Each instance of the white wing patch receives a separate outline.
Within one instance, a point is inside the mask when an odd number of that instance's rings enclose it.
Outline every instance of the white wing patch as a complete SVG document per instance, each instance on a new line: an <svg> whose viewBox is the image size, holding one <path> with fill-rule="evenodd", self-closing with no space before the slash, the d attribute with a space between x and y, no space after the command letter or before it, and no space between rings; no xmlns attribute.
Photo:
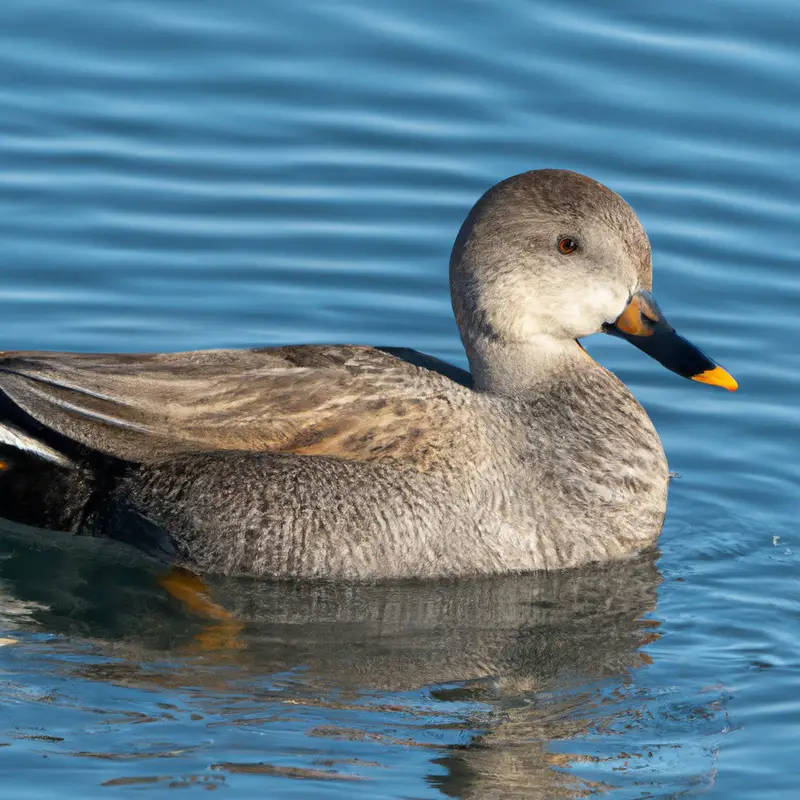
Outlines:
<svg viewBox="0 0 800 800"><path fill-rule="evenodd" d="M15 427L7 423L0 423L0 444L4 444L25 452L33 454L46 461L68 468L73 468L77 466L73 461L61 453Z"/></svg>

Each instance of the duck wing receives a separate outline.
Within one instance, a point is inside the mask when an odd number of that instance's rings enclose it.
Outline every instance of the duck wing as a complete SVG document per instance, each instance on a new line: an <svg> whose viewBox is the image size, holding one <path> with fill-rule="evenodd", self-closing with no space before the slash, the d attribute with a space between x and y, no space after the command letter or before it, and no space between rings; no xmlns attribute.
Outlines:
<svg viewBox="0 0 800 800"><path fill-rule="evenodd" d="M222 450L277 451L326 455L358 460L371 460L386 457L411 460L421 467L447 437L442 432L454 427L454 407L462 406L471 381L469 373L413 350L353 346L312 345L248 350L215 350L168 354L104 355L39 352L0 353L0 392L40 430L45 429L91 450L131 462L151 461L187 452Z"/></svg>

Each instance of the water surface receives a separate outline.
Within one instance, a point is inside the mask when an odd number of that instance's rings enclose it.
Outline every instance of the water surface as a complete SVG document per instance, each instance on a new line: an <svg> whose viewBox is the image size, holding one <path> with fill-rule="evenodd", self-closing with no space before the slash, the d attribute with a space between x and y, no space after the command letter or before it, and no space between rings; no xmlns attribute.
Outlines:
<svg viewBox="0 0 800 800"><path fill-rule="evenodd" d="M800 132L800 7L788 0L716 3L471 2L208 3L142 0L101 5L83 0L6 0L0 13L0 333L3 349L143 351L307 342L353 342L411 346L465 366L449 304L446 269L450 245L469 206L495 180L530 168L557 166L584 171L622 193L635 207L653 239L656 294L672 323L730 369L742 386L736 396L682 381L619 340L588 341L590 352L624 379L650 411L676 473L660 551L630 563L540 577L382 586L304 586L213 580L213 598L242 620L242 631L213 628L182 608L159 587L157 566L121 546L7 529L0 547L0 766L5 794L20 798L69 793L82 797L228 789L242 796L404 798L669 797L700 794L727 798L795 795L800 653L797 536L800 430L797 415L800 227L795 224Z"/></svg>

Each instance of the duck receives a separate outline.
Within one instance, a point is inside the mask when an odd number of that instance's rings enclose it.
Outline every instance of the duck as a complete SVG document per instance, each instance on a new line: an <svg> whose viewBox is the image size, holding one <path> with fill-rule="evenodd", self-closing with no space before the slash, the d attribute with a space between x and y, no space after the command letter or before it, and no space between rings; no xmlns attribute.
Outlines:
<svg viewBox="0 0 800 800"><path fill-rule="evenodd" d="M488 189L469 212L454 242L450 262L451 302L470 370L465 370L413 349L356 345L308 345L153 354L102 354L0 351L0 517L35 527L120 541L162 561L199 573L295 580L439 579L556 570L628 558L655 545L664 521L670 475L662 444L648 414L623 383L588 354L579 340L598 332L622 338L684 378L734 391L735 378L671 327L653 296L651 246L637 214L619 194L587 176L567 170L542 169L511 176Z"/></svg>

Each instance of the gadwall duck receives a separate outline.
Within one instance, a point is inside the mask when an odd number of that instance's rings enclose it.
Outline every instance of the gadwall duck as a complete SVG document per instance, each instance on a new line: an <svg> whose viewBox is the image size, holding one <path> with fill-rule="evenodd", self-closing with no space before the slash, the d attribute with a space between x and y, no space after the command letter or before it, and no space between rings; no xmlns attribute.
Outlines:
<svg viewBox="0 0 800 800"><path fill-rule="evenodd" d="M489 189L471 210L454 243L450 265L452 304L470 366L470 373L413 350L359 346L304 346L141 355L102 355L18 352L0 353L0 515L39 527L123 540L159 558L203 572L290 578L372 579L453 576L547 570L623 558L656 542L666 509L669 474L661 443L649 417L625 386L584 351L578 339L601 331L626 339L681 376L735 390L734 379L669 326L652 296L649 240L635 213L622 198L595 180L569 171L543 170L516 175Z"/></svg>

